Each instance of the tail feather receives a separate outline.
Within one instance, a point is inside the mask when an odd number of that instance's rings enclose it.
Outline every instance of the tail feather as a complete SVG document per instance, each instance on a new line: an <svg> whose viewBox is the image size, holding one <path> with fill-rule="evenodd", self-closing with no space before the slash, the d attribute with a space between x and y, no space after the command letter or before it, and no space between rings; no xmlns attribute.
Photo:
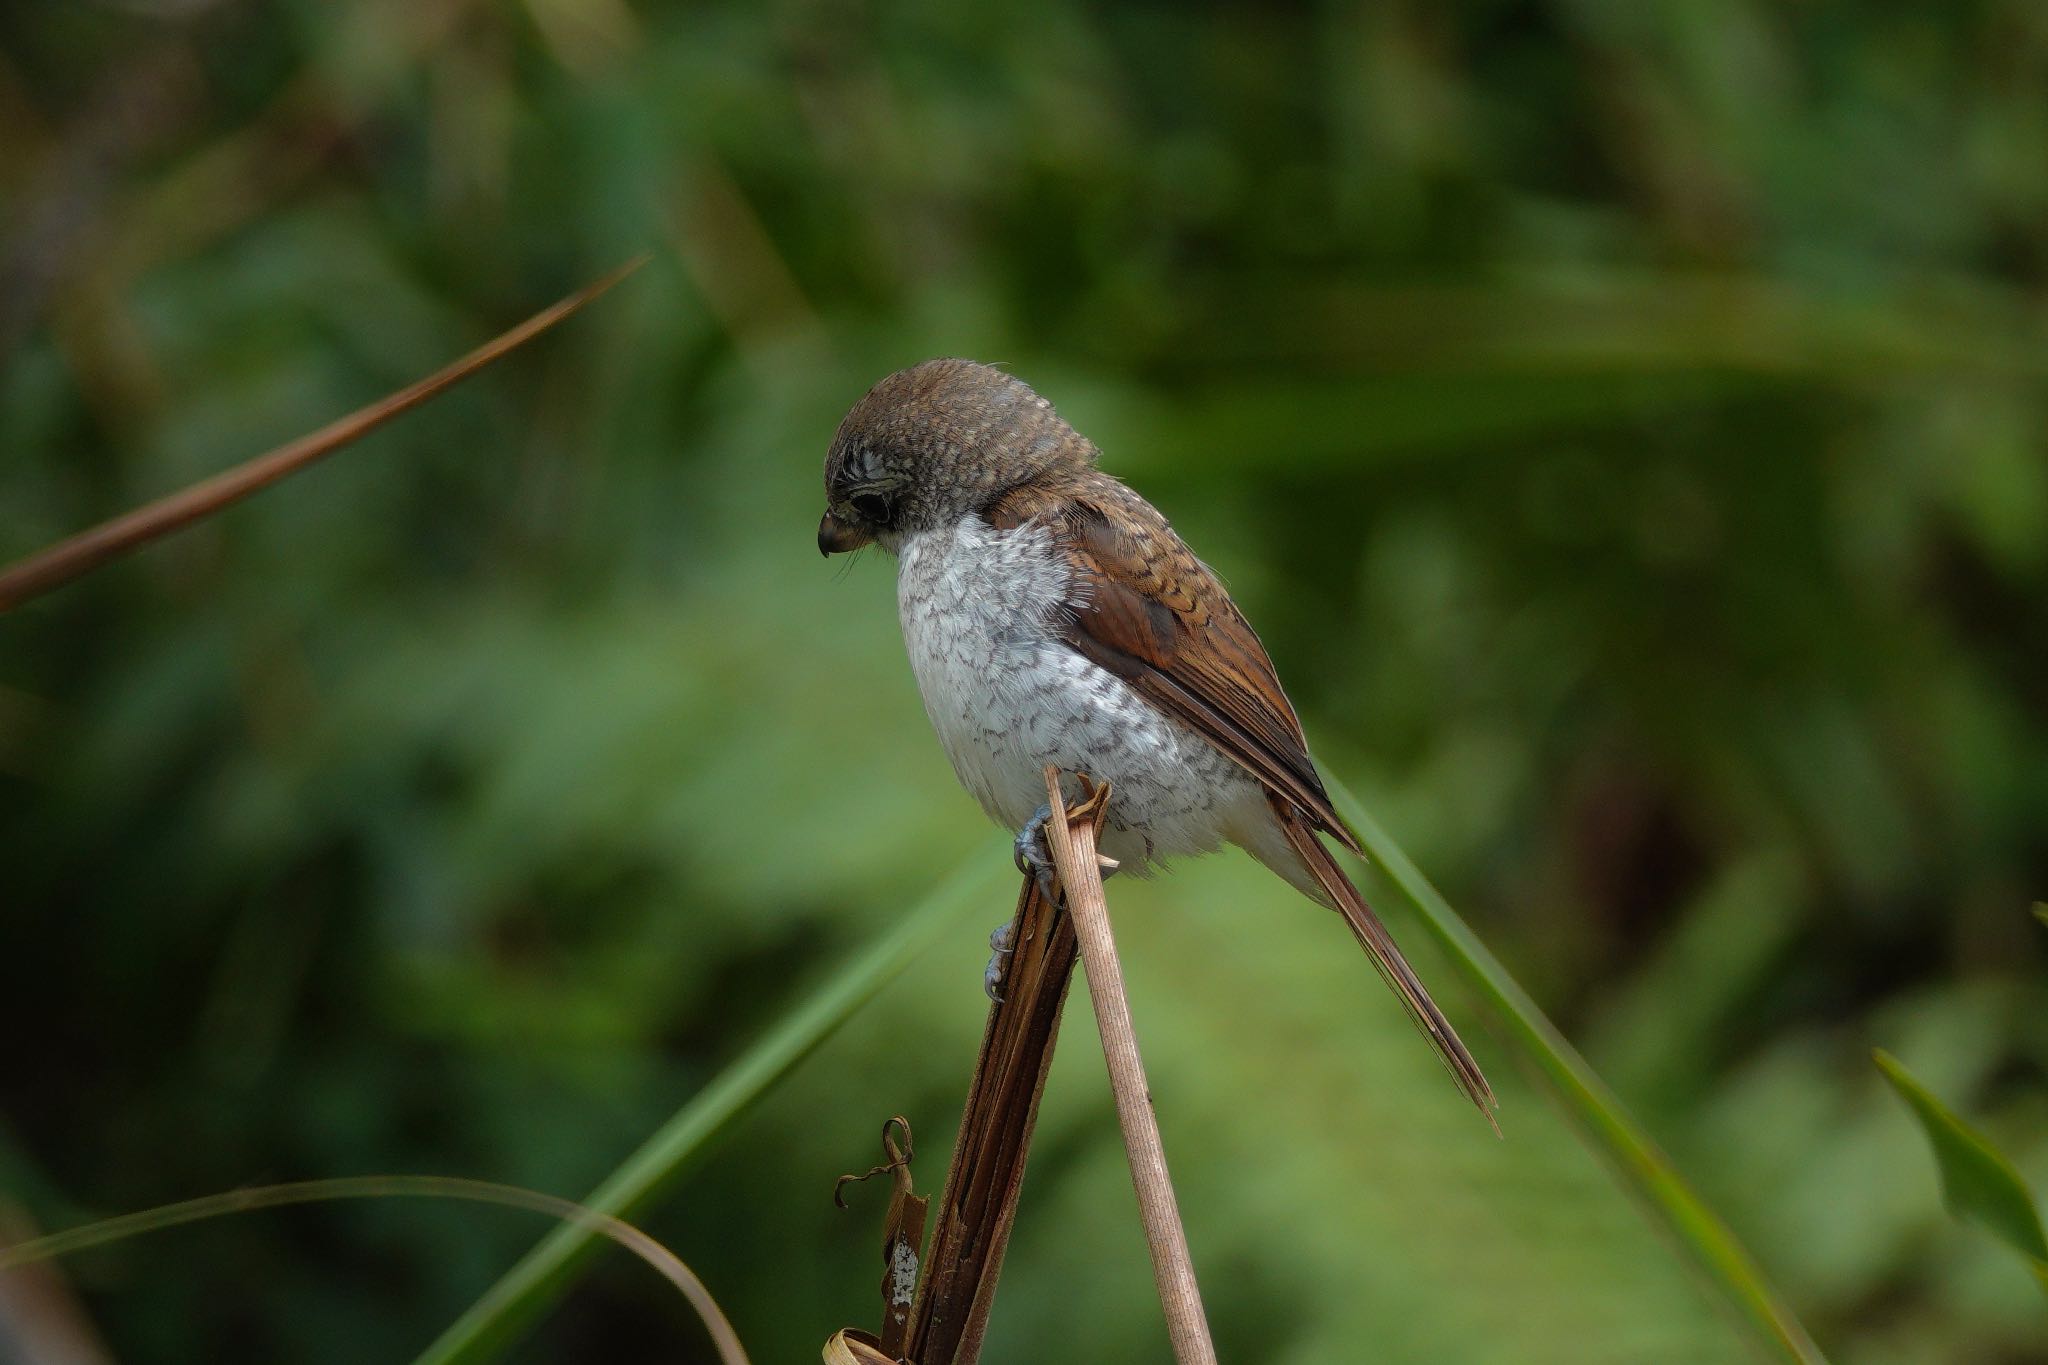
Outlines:
<svg viewBox="0 0 2048 1365"><path fill-rule="evenodd" d="M1341 913L1380 974L1401 1001L1408 1014L1434 1048L1460 1088L1498 1132L1492 1112L1498 1105L1481 1069L1401 953L1394 940L1316 834L1290 803L1274 798L1273 807L1287 841L1336 909Z"/></svg>

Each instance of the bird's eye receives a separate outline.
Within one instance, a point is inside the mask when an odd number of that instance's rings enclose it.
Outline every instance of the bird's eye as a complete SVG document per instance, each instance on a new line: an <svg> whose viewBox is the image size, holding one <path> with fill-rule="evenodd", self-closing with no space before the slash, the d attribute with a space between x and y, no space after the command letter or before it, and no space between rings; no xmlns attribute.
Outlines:
<svg viewBox="0 0 2048 1365"><path fill-rule="evenodd" d="M849 500L851 505L864 521L876 526L885 526L889 523L891 515L890 501L886 496L878 493L867 492L853 495Z"/></svg>

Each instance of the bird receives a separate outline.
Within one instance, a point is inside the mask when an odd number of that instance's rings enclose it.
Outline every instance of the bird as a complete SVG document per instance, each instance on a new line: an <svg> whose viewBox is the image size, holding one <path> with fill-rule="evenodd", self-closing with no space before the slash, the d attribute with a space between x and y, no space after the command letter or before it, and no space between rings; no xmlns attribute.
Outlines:
<svg viewBox="0 0 2048 1365"><path fill-rule="evenodd" d="M1143 876L1169 860L1235 844L1311 899L1338 912L1467 1098L1491 1119L1496 1100L1479 1065L1322 838L1362 856L1361 842L1335 809L1307 749L1301 725L1263 644L1222 583L1143 496L1098 467L1100 452L1032 388L1005 370L959 358L936 358L886 376L851 407L828 446L818 546L826 556L877 546L897 559L897 615L925 711L959 780L994 822L1017 832L1018 858L1046 877L1044 774L1048 764L1112 784L1100 850L1124 871Z"/></svg>

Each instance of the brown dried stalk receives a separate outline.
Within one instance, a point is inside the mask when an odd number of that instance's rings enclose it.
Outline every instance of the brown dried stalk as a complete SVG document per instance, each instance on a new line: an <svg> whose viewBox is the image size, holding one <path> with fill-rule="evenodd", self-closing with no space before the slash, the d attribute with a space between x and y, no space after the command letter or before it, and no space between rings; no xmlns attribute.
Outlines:
<svg viewBox="0 0 2048 1365"><path fill-rule="evenodd" d="M1081 809L1095 808L1094 820L1071 819L1063 803L1058 768L1047 766L1046 778L1053 817L1045 826L1067 905L1078 937L1163 1308L1176 1359L1183 1365L1216 1365L1214 1352L1142 1067L1109 918L1095 849L1107 787L1089 787Z"/></svg>
<svg viewBox="0 0 2048 1365"><path fill-rule="evenodd" d="M200 520L350 444L386 422L444 392L569 317L647 262L642 254L430 376L303 437L25 557L0 572L0 612L8 611L152 540Z"/></svg>
<svg viewBox="0 0 2048 1365"><path fill-rule="evenodd" d="M1216 1362L1150 1106L1108 921L1100 869L1115 866L1096 851L1110 789L1084 779L1084 800L1070 810L1061 798L1057 769L1047 768L1053 816L1045 825L1060 880L1061 899L1049 903L1027 874L1012 929L1015 951L1005 983L1005 998L992 1007L940 1208L905 1359L924 1365L973 1365L979 1354L1020 1188L1025 1160L1076 955L1086 956L1101 1035L1173 1347L1180 1362Z"/></svg>
<svg viewBox="0 0 2048 1365"><path fill-rule="evenodd" d="M1030 1140L1056 1039L1062 1006L1078 951L1071 917L1041 894L1034 877L1026 874L1012 926L1013 952L1000 1000L992 1007L938 1211L906 1356L922 1365L973 1365L978 1358L1015 1212ZM1099 802L1076 809L1072 819L1098 822L1104 810Z"/></svg>

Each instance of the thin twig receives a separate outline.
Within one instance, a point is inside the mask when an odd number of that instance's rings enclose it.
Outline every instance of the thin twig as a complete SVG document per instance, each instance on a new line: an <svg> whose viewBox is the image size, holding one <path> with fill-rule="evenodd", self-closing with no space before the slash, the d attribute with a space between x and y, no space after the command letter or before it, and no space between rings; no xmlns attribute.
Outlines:
<svg viewBox="0 0 2048 1365"><path fill-rule="evenodd" d="M158 537L194 523L349 444L384 423L434 397L562 321L646 263L643 254L429 376L308 435L36 552L0 571L0 612L8 611Z"/></svg>
<svg viewBox="0 0 2048 1365"><path fill-rule="evenodd" d="M748 1365L749 1359L733 1327L696 1273L651 1235L617 1217L562 1198L513 1186L458 1177L403 1175L376 1175L312 1180L240 1189L115 1217L11 1246L0 1246L0 1271L150 1232L241 1212L339 1200L402 1197L440 1198L494 1204L541 1213L611 1239L666 1277L695 1308L725 1365Z"/></svg>
<svg viewBox="0 0 2048 1365"><path fill-rule="evenodd" d="M1173 1351L1181 1365L1215 1365L1216 1359L1144 1074L1115 947L1097 857L1097 825L1086 819L1071 821L1061 795L1058 768L1047 766L1046 778L1053 817L1044 824L1067 904L1079 941L1115 1100ZM1085 807L1099 807L1102 789L1090 789Z"/></svg>

